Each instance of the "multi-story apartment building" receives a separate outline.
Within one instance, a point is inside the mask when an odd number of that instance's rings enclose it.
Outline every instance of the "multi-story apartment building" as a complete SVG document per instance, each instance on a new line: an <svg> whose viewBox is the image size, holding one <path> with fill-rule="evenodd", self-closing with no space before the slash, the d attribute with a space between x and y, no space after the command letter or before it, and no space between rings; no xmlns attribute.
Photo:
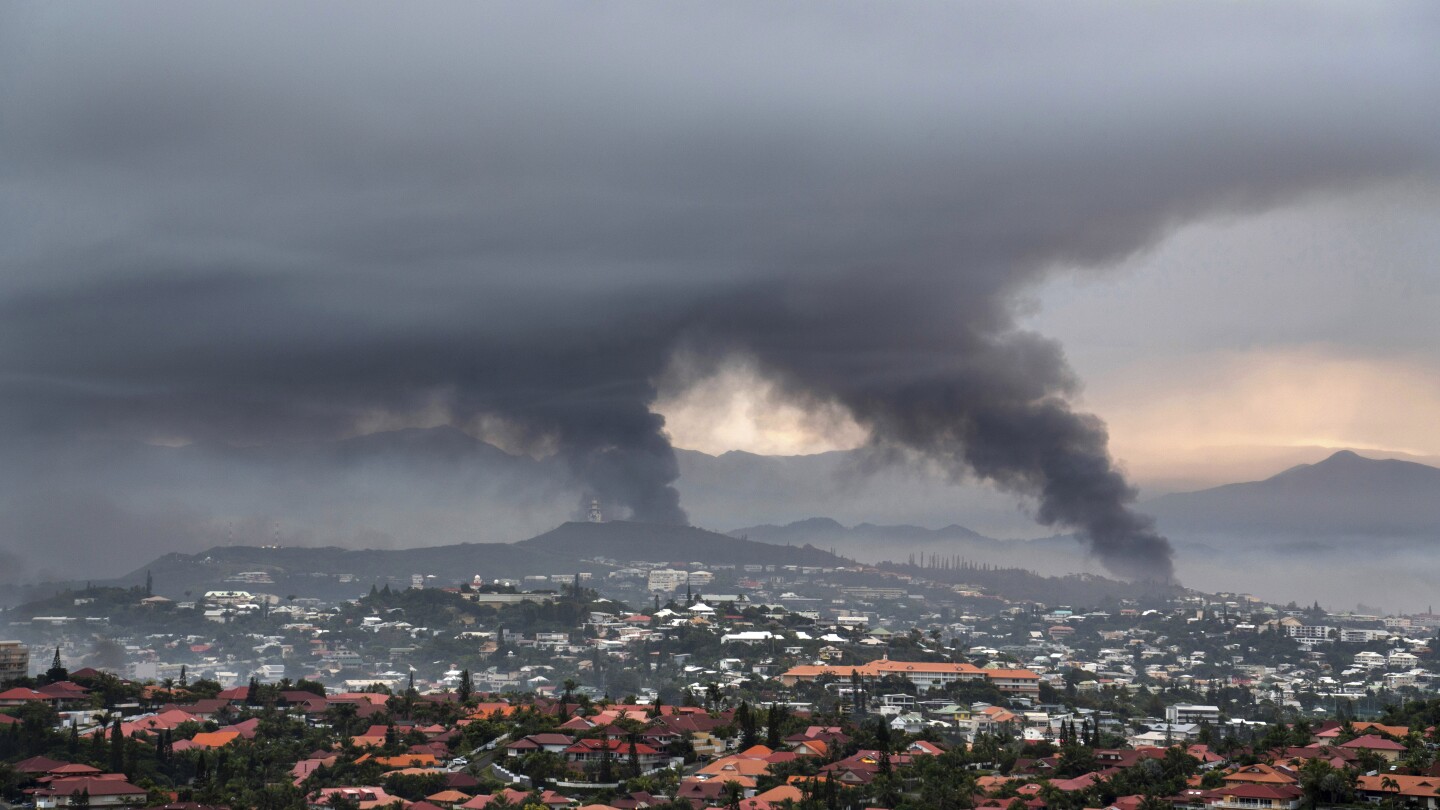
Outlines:
<svg viewBox="0 0 1440 810"><path fill-rule="evenodd" d="M29 651L27 646L18 641L0 641L0 681L9 680L29 676Z"/></svg>
<svg viewBox="0 0 1440 810"><path fill-rule="evenodd" d="M1211 705L1176 704L1166 708L1165 719L1169 724L1193 724L1208 723L1214 725L1219 723L1220 717L1219 707Z"/></svg>
<svg viewBox="0 0 1440 810"><path fill-rule="evenodd" d="M653 569L648 573L647 588L653 592L673 592L688 583L688 572L678 569Z"/></svg>

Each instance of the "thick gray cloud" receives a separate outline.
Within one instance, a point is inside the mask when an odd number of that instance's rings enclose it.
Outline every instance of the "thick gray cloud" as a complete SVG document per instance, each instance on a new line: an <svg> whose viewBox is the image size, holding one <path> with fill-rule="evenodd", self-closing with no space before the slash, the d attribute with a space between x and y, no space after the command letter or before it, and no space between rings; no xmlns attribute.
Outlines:
<svg viewBox="0 0 1440 810"><path fill-rule="evenodd" d="M493 4L413 8L171 3L117 7L7 6L0 14L0 427L13 437L135 436L251 443L347 434L374 412L407 413L443 399L458 419L501 416L516 438L556 450L589 491L648 520L681 521L674 455L649 404L677 348L699 367L740 352L797 397L839 403L872 431L877 445L918 451L1038 499L1040 521L1083 530L1110 570L1129 576L1169 576L1169 546L1127 504L1134 494L1109 461L1103 424L1067 404L1076 386L1058 345L1015 327L1015 299L1058 266L1106 266L1154 243L1180 223L1219 211L1254 211L1306 195L1434 173L1440 129L1431 109L1440 76L1440 13L1429 4L1101 7L1025 5Z"/></svg>

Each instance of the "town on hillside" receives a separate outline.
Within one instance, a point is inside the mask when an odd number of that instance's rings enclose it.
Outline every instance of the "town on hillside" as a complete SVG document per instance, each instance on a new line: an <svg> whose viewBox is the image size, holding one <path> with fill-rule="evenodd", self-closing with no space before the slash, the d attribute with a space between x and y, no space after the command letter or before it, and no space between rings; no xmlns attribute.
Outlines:
<svg viewBox="0 0 1440 810"><path fill-rule="evenodd" d="M1434 809L1440 799L1438 615L1380 616L1165 588L1116 592L1080 576L1047 581L1051 592L1076 598L1065 604L1041 603L1026 573L934 558L897 566L712 565L603 560L603 571L491 580L422 574L353 585L350 599L268 593L266 571L235 572L227 587L169 599L152 577L142 586L73 588L4 612L0 674L0 801L23 807L311 808L554 808L781 810L785 808L975 808L981 810L1293 810L1373 804Z"/></svg>

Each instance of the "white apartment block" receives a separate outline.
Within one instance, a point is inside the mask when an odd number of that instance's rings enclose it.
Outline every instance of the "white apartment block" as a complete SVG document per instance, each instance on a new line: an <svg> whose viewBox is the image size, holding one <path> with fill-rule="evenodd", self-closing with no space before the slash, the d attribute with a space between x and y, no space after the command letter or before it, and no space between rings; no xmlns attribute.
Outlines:
<svg viewBox="0 0 1440 810"><path fill-rule="evenodd" d="M1184 704L1178 704L1166 707L1165 718L1170 725L1209 723L1213 725L1218 724L1220 720L1220 712L1218 707L1210 705Z"/></svg>
<svg viewBox="0 0 1440 810"><path fill-rule="evenodd" d="M687 583L689 574L685 570L673 569L653 569L648 573L647 584L648 590L655 592L674 592Z"/></svg>

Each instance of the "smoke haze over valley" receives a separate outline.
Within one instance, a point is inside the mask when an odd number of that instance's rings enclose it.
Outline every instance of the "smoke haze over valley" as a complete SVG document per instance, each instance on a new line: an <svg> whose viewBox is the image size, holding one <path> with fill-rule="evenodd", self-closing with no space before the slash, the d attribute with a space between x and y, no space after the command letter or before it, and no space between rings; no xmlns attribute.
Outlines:
<svg viewBox="0 0 1440 810"><path fill-rule="evenodd" d="M51 554L17 559L5 568L4 582L114 577L171 551L192 553L222 545L268 545L398 549L466 543L513 543L541 534L578 515L581 492L559 460L515 456L445 427L382 433L346 440L248 448L97 442L77 444L67 458L52 458L43 478L5 482L12 492L36 486L59 509L6 512L0 528L38 538ZM1440 565L1432 549L1440 533L1440 470L1406 461L1372 461L1343 451L1259 481L1141 500L1141 506L1177 544L1177 566L1186 584L1217 590L1247 590L1278 598L1351 604L1423 606ZM932 555L1027 568L1048 575L1105 569L1070 537L1038 530L1022 502L993 488L952 482L939 470L907 465L870 470L862 450L780 458L733 452L719 456L680 450L677 488L699 526L770 544L807 545L869 563Z"/></svg>

